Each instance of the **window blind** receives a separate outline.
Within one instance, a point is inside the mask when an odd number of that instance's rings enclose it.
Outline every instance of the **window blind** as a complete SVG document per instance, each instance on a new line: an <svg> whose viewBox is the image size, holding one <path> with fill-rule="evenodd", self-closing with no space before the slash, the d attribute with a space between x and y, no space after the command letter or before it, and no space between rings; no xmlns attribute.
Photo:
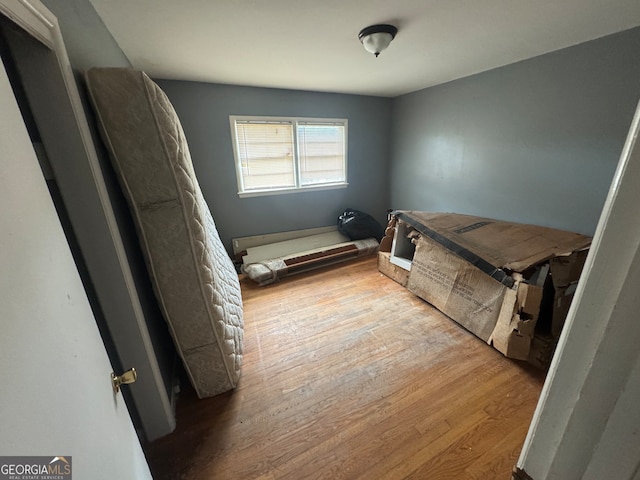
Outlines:
<svg viewBox="0 0 640 480"><path fill-rule="evenodd" d="M238 155L242 173L242 179L244 190L269 189L296 187L295 174L294 143L292 122L272 122L236 121L236 128Z"/></svg>
<svg viewBox="0 0 640 480"><path fill-rule="evenodd" d="M297 127L300 176L300 182L303 186L344 182L346 177L345 173L345 144L344 125L336 124L328 124L305 122L298 122Z"/></svg>

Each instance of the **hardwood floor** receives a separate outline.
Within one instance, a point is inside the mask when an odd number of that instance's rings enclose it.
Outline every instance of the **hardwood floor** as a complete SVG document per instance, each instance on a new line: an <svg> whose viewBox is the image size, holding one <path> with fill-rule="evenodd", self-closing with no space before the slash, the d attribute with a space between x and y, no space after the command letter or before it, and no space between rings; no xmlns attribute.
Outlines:
<svg viewBox="0 0 640 480"><path fill-rule="evenodd" d="M333 267L291 277L271 286L259 287L246 277L241 279L245 312L245 350L242 380L235 391L200 401L186 383L177 404L177 431L144 447L155 479L293 479L483 479L510 479L542 386L544 373L525 364L509 360L377 270L375 255Z"/></svg>

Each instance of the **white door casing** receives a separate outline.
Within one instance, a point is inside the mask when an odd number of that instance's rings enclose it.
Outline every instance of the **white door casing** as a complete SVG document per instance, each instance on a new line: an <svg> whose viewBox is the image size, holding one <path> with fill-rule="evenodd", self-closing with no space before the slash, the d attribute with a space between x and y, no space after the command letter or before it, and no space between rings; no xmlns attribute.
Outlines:
<svg viewBox="0 0 640 480"><path fill-rule="evenodd" d="M122 395L113 393L110 380L111 367L82 284L3 66L0 75L0 321L2 328L0 339L0 377L2 396L0 407L0 455L72 456L74 478L110 479L117 478L152 478Z"/></svg>
<svg viewBox="0 0 640 480"><path fill-rule="evenodd" d="M637 395L640 390L640 323L637 318L639 302L637 289L640 282L640 223L639 219L640 183L640 103L636 111L569 313L518 463L519 467L535 480L599 480L605 478L624 480L640 480L640 410Z"/></svg>
<svg viewBox="0 0 640 480"><path fill-rule="evenodd" d="M175 427L172 382L175 353L167 330L152 293L141 258L132 257L133 267L129 262L129 255L136 255L135 233L121 230L114 208L126 209L126 205L113 205L110 189L118 185L107 185L86 116L56 17L38 0L0 0L0 14L10 18L20 29L4 28L4 36L21 78L22 86L29 103L77 244L85 268L85 280L91 283L90 296L101 324L114 342L108 343L113 361L125 367L136 365L139 381L127 388L129 407L134 412L140 437L149 441L170 433ZM79 2L70 2L69 9L74 9ZM138 282L149 289L140 291ZM20 28L32 36L23 35Z"/></svg>

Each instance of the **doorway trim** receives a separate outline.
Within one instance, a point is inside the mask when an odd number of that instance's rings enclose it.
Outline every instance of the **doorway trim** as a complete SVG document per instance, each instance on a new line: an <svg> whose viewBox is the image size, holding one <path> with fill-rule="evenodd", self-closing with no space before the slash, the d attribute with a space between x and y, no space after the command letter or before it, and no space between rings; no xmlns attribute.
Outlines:
<svg viewBox="0 0 640 480"><path fill-rule="evenodd" d="M640 479L640 449L636 433L640 428L640 418L637 400L632 392L640 392L640 377L637 373L640 368L640 322L636 319L640 302L637 291L640 280L640 225L638 214L640 202L640 103L634 117L595 233L591 248L536 410L517 465L533 479L570 479L597 480L601 478Z"/></svg>
<svg viewBox="0 0 640 480"><path fill-rule="evenodd" d="M81 155L86 162L99 204L100 213L106 226L104 234L117 260L118 274L126 291L128 320L122 329L105 315L121 363L127 367L135 366L139 375L139 384L131 388L133 403L129 408L135 408L143 431L138 434L149 440L168 434L175 428L175 415L171 399L158 362L132 272L109 195L83 105L57 19L39 0L0 0L0 13L19 26L54 54L73 118L72 122L73 136L81 145Z"/></svg>

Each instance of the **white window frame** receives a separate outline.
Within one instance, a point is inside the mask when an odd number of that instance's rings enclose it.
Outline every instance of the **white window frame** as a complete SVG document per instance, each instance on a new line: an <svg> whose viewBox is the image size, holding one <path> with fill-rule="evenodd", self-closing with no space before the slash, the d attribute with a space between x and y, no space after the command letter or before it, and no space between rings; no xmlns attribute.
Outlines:
<svg viewBox="0 0 640 480"><path fill-rule="evenodd" d="M347 176L348 172L348 120L343 118L292 117L258 116L230 115L229 119L238 189L239 198L273 195L344 188L348 186ZM238 152L238 146L236 128L236 121L277 122L291 122L293 129L293 142L295 155L294 163L295 187L244 190L242 168ZM298 123L339 124L344 127L344 181L305 186L301 185L300 175L297 130Z"/></svg>

